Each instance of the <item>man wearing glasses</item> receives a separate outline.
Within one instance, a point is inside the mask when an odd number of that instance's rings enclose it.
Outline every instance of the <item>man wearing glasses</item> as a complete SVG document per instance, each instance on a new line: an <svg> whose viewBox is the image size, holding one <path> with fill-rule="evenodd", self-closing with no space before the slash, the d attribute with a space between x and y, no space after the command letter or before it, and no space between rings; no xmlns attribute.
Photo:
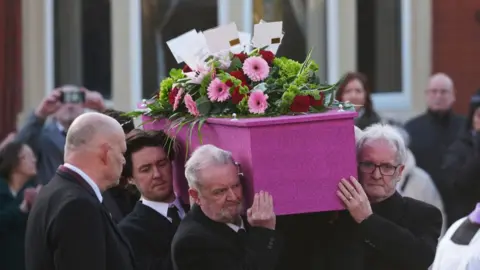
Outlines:
<svg viewBox="0 0 480 270"><path fill-rule="evenodd" d="M331 257L331 265L328 269L427 269L433 262L442 224L442 216L438 209L426 203L402 196L396 192L396 186L402 174L406 157L406 149L402 136L392 127L387 125L375 124L365 130L357 142L357 153L359 182L351 176L349 180L341 179L337 194L344 204L349 214L339 219L335 239L335 247L331 249L335 253ZM344 260L342 254L351 254L350 260Z"/></svg>

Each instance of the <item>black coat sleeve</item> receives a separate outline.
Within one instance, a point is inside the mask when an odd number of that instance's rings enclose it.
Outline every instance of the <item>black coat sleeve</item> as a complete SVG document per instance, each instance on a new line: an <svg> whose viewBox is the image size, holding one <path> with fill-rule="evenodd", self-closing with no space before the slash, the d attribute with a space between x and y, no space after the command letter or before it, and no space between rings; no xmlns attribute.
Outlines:
<svg viewBox="0 0 480 270"><path fill-rule="evenodd" d="M28 214L21 211L20 208L20 204L16 201L12 201L3 205L0 201L0 235L8 233L12 228L21 227L25 227L26 225Z"/></svg>
<svg viewBox="0 0 480 270"><path fill-rule="evenodd" d="M410 230L400 226L374 213L360 224L360 230L366 242L380 252L381 255L390 260L397 265L402 266L406 269L427 269L433 262L438 241L442 225L442 217L441 212L436 208L430 205L421 207L423 209L414 209L418 214L413 219L415 222L415 230Z"/></svg>
<svg viewBox="0 0 480 270"><path fill-rule="evenodd" d="M242 261L232 255L232 252L225 247L216 245L204 237L193 235L188 235L180 239L172 248L173 250L172 255L175 267L174 270L189 270L193 269L200 270L274 270L277 264L281 246L280 240L275 231L262 228L250 228L248 235L246 253Z"/></svg>
<svg viewBox="0 0 480 270"><path fill-rule="evenodd" d="M121 232L127 239L132 249L134 254L136 270L169 270L173 269L171 262L170 248L165 254L160 254L161 251L152 249L156 248L148 244L152 242L151 241L147 232L136 226L130 223L125 219L119 223L118 227Z"/></svg>
<svg viewBox="0 0 480 270"><path fill-rule="evenodd" d="M457 190L462 194L480 195L479 188L480 190L480 181L477 180L480 178L480 154L474 149L473 145L468 145L465 139L459 139L451 145L444 159L443 169L451 186Z"/></svg>
<svg viewBox="0 0 480 270"><path fill-rule="evenodd" d="M87 199L75 199L65 203L59 212L52 226L49 239L54 249L54 263L57 270L103 270L107 269L106 262L106 242L102 211L100 205L95 205Z"/></svg>

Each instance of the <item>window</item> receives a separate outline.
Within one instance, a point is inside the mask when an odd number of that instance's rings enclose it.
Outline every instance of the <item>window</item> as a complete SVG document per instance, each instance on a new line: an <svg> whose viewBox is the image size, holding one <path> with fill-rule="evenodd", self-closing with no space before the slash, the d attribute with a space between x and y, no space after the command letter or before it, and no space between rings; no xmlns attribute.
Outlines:
<svg viewBox="0 0 480 270"><path fill-rule="evenodd" d="M158 90L160 81L167 76L170 69L182 67L177 64L166 43L170 39L174 38L194 28L198 31L209 29L217 26L217 0L142 0L142 42L143 98L149 98Z"/></svg>
<svg viewBox="0 0 480 270"><path fill-rule="evenodd" d="M326 66L325 62L326 48L325 42L326 38L325 27L326 22L325 13L325 6L323 0L254 0L254 23L258 23L262 19L268 22L277 21L283 21L283 29L285 33L282 43L277 52L277 56L284 56L298 61L303 62L309 50L313 49L312 54L312 58L320 67L319 75L322 80L326 80Z"/></svg>
<svg viewBox="0 0 480 270"><path fill-rule="evenodd" d="M370 84L373 93L381 93L402 92L402 30L401 5L402 0L357 0L357 69L368 77Z"/></svg>
<svg viewBox="0 0 480 270"><path fill-rule="evenodd" d="M55 0L54 5L54 20L55 74L55 85L72 84L83 86L92 90L99 91L106 99L110 99L112 94L111 87L112 72L111 63L111 20L110 13L111 9L109 0Z"/></svg>
<svg viewBox="0 0 480 270"><path fill-rule="evenodd" d="M405 110L411 108L412 104L411 98L412 88L412 72L413 68L412 63L412 24L411 19L413 7L412 6L412 0L357 0L356 4L357 8L357 70L364 73L368 76L371 88L373 92L373 101L374 105L377 110Z"/></svg>

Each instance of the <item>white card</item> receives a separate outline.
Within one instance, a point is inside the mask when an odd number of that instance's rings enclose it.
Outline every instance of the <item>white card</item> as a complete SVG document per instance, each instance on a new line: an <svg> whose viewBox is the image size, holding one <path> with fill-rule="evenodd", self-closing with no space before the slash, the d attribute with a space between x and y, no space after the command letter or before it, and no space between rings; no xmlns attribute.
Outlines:
<svg viewBox="0 0 480 270"><path fill-rule="evenodd" d="M284 34L282 34L280 40L280 42L278 43L269 45L265 50L268 50L274 53L275 54L276 54L281 44L281 42L283 39Z"/></svg>
<svg viewBox="0 0 480 270"><path fill-rule="evenodd" d="M194 29L181 35L166 42L173 55L178 63L180 63L184 61L183 57L189 54L190 54L192 44L197 44L195 43L198 39L198 35L199 35L195 29Z"/></svg>
<svg viewBox="0 0 480 270"><path fill-rule="evenodd" d="M213 54L224 51L228 50L232 47L240 44L240 36L239 38L237 27L235 23L230 23L230 24L210 29L203 32L209 51Z"/></svg>
<svg viewBox="0 0 480 270"><path fill-rule="evenodd" d="M265 22L261 21L261 23L254 25L254 33L252 41L254 46L258 48L272 45L276 45L277 49L280 44L283 37L283 22Z"/></svg>
<svg viewBox="0 0 480 270"><path fill-rule="evenodd" d="M240 43L237 45L235 45L230 48L230 52L237 54L243 52L249 52L251 49L251 34L246 32L238 32Z"/></svg>

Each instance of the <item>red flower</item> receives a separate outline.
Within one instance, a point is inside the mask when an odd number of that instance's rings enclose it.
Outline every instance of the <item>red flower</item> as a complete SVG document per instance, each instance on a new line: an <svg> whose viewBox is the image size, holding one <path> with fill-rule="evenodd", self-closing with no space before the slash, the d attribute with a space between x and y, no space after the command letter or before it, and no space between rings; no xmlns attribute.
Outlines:
<svg viewBox="0 0 480 270"><path fill-rule="evenodd" d="M248 57L248 55L247 54L242 52L243 53L235 54L234 53L234 57L236 57L243 63Z"/></svg>
<svg viewBox="0 0 480 270"><path fill-rule="evenodd" d="M179 91L179 89L175 87L176 88L173 88L170 92L168 97L169 101L169 102L173 107L175 100L175 99Z"/></svg>
<svg viewBox="0 0 480 270"><path fill-rule="evenodd" d="M310 97L308 96L296 96L293 101L293 102L290 107L290 111L293 112L308 112L308 111L310 107Z"/></svg>
<svg viewBox="0 0 480 270"><path fill-rule="evenodd" d="M229 73L232 76L242 81L241 85L244 86L248 86L247 82L247 78L243 72L244 71L239 70L237 71L233 71ZM236 87L232 93L232 102L233 104L237 104L247 95L243 94L240 94L239 89L239 87ZM232 87L233 85L233 83L229 80L226 82L227 86Z"/></svg>
<svg viewBox="0 0 480 270"><path fill-rule="evenodd" d="M274 64L273 63L274 58L275 60L275 54L274 56L273 52L264 50L260 50L259 52L262 58L270 65Z"/></svg>
<svg viewBox="0 0 480 270"><path fill-rule="evenodd" d="M246 95L244 94L240 94L239 89L239 87L236 87L233 92L232 95L232 102L233 104L237 104L241 102Z"/></svg>
<svg viewBox="0 0 480 270"><path fill-rule="evenodd" d="M309 95L310 99L310 105L315 107L320 106L324 106L324 101L325 97L323 93L320 93L320 99L318 100L317 101L314 97L310 96Z"/></svg>
<svg viewBox="0 0 480 270"><path fill-rule="evenodd" d="M192 71L190 67L188 65L184 65L183 70L184 73L191 72Z"/></svg>
<svg viewBox="0 0 480 270"><path fill-rule="evenodd" d="M247 78L245 74L244 75L243 71L239 70L237 71L233 71L229 73L229 74L237 79L238 79L242 81L242 84L246 85L247 83Z"/></svg>

